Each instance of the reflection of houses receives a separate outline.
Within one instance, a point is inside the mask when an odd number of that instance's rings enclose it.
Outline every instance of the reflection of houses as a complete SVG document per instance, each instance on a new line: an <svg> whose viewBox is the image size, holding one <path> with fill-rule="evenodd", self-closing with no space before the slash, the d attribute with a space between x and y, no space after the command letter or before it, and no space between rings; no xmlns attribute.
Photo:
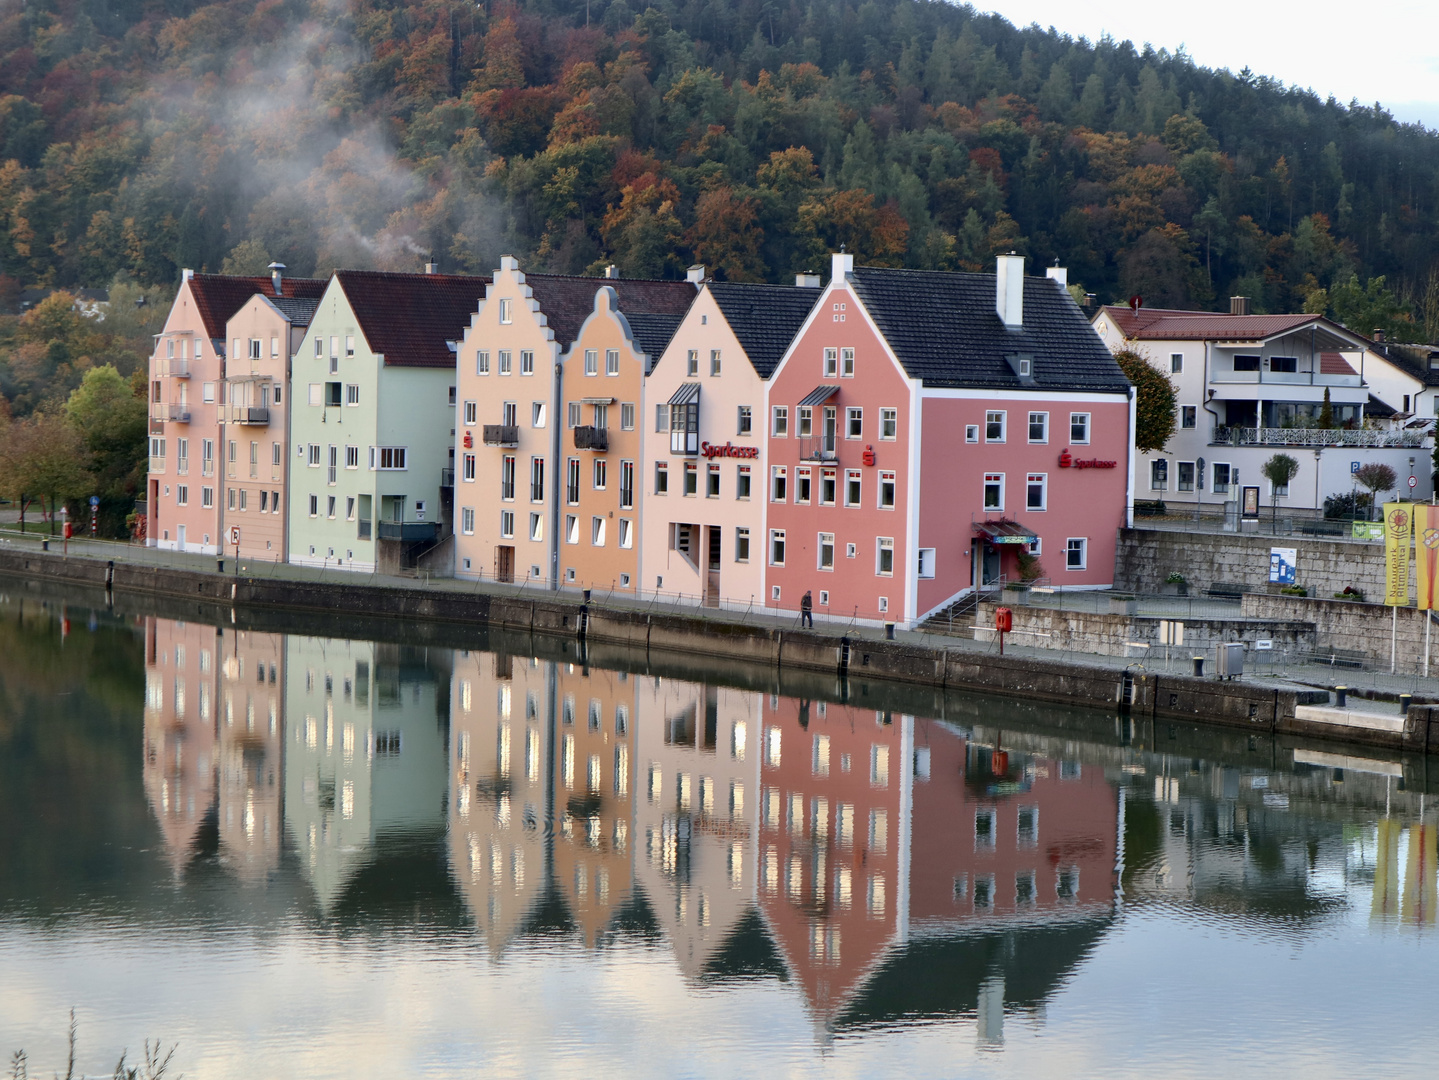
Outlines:
<svg viewBox="0 0 1439 1080"><path fill-rule="evenodd" d="M722 973L730 967L725 954L756 918L756 842L759 800L759 738L764 698L755 692L675 680L646 680L637 688L635 744L640 792L635 800L636 874L652 904L657 922L668 934L683 972L693 981Z"/></svg>
<svg viewBox="0 0 1439 1080"><path fill-rule="evenodd" d="M352 641L291 636L286 648L285 813L291 840L323 907L331 908L357 870L372 859L372 846L391 840L437 839L444 826L444 807L447 797L446 727L448 720L449 652Z"/></svg>
<svg viewBox="0 0 1439 1080"><path fill-rule="evenodd" d="M215 713L217 631L210 626L150 617L145 620L146 701L144 715L144 787L163 836L166 855L177 875L195 855L214 854L216 847L215 822L218 754Z"/></svg>
<svg viewBox="0 0 1439 1080"><path fill-rule="evenodd" d="M553 721L553 664L507 654L463 651L455 654L451 698L450 764L454 781L449 806L449 838L452 872L493 952L497 953L521 929L545 888L550 738Z"/></svg>
<svg viewBox="0 0 1439 1080"><path fill-rule="evenodd" d="M260 881L279 864L283 810L281 744L284 727L284 635L223 629L213 640L218 650L217 726L219 733L219 831L222 854L243 881Z"/></svg>

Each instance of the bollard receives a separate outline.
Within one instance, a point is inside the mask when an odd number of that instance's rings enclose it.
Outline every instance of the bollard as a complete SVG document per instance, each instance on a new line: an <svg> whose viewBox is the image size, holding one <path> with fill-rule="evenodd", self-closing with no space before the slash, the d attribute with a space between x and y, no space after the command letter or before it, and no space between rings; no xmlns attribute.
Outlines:
<svg viewBox="0 0 1439 1080"><path fill-rule="evenodd" d="M891 622L887 622L884 624L885 628L885 636L886 640L895 640L895 623Z"/></svg>
<svg viewBox="0 0 1439 1080"><path fill-rule="evenodd" d="M42 539L41 544L41 550L48 552L49 548L49 539Z"/></svg>
<svg viewBox="0 0 1439 1080"><path fill-rule="evenodd" d="M1193 668L1193 676L1197 678L1203 676L1204 660L1204 656L1192 656Z"/></svg>
<svg viewBox="0 0 1439 1080"><path fill-rule="evenodd" d="M1347 686L1338 684L1335 688L1336 698L1336 707L1341 708L1347 708Z"/></svg>
<svg viewBox="0 0 1439 1080"><path fill-rule="evenodd" d="M1407 693L1401 693L1399 696L1399 707L1401 716L1406 716L1412 703L1412 695Z"/></svg>

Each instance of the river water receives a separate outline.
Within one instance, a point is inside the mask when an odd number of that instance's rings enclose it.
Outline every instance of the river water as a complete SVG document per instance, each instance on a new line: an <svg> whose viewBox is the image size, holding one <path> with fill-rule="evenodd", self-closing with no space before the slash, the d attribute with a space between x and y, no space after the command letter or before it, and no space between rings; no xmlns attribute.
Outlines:
<svg viewBox="0 0 1439 1080"><path fill-rule="evenodd" d="M575 642L139 607L45 594L11 581L0 603L0 1053L25 1050L33 1076L64 1070L70 1009L76 1013L78 1069L108 1076L120 1051L158 1038L187 1077L718 1076L1431 1076L1436 1039L1436 825L1423 762L1015 701L684 663L618 651L586 655Z"/></svg>

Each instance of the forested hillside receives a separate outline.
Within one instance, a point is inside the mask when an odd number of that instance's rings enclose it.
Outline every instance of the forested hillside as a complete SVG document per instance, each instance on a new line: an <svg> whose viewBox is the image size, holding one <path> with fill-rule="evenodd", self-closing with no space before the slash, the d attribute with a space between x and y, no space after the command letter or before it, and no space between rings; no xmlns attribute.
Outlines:
<svg viewBox="0 0 1439 1080"><path fill-rule="evenodd" d="M1106 40L1091 44L944 3L909 0L690 0L529 0L468 4L438 0L11 0L0 23L0 287L104 285L119 276L172 287L180 267L254 272L276 258L301 275L354 265L416 269L430 252L447 271L486 272L508 251L528 268L580 273L615 261L627 275L677 276L691 260L730 280L783 280L845 242L861 262L956 268L987 267L994 252L1017 248L1041 266L1057 259L1101 301L1141 294L1150 305L1222 306L1230 293L1249 294L1259 310L1320 309L1412 339L1439 336L1439 134L1395 123L1381 108L1327 102L1251 73L1212 72L1179 55Z"/></svg>

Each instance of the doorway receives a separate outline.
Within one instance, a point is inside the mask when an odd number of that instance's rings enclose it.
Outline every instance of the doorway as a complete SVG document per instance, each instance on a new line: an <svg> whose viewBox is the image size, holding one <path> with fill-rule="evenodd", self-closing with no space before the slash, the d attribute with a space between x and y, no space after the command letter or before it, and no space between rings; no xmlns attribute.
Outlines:
<svg viewBox="0 0 1439 1080"><path fill-rule="evenodd" d="M186 524L179 524L177 530L177 550L184 551L186 547Z"/></svg>
<svg viewBox="0 0 1439 1080"><path fill-rule="evenodd" d="M515 550L513 546L496 546L496 553L495 578L500 583L512 583L514 579L514 558Z"/></svg>
<svg viewBox="0 0 1439 1080"><path fill-rule="evenodd" d="M707 569L704 602L705 606L718 607L720 596L720 579L722 536L721 527L709 526L707 530L708 537L707 548Z"/></svg>
<svg viewBox="0 0 1439 1080"><path fill-rule="evenodd" d="M981 542L980 546L982 555L981 562L981 586L987 586L997 582L1000 576L1001 559L999 550L995 545Z"/></svg>

